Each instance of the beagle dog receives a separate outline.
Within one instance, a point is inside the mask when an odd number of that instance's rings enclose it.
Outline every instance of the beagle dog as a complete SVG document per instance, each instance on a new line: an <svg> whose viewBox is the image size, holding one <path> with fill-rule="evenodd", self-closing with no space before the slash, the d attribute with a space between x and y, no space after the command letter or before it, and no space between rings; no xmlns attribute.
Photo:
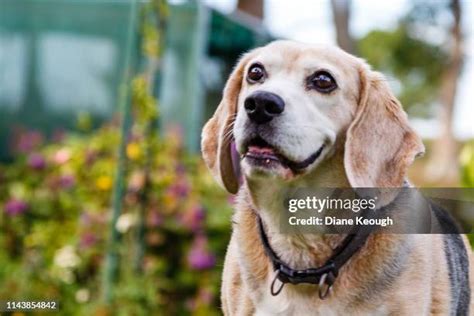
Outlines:
<svg viewBox="0 0 474 316"><path fill-rule="evenodd" d="M230 193L237 194L232 233L225 260L221 292L222 308L225 315L473 315L471 248L465 236L457 234L370 234L350 239L348 234L281 234L278 215L285 211L284 194L289 187L332 188L397 188L405 186L408 166L425 150L421 140L408 123L407 116L382 75L372 70L364 61L337 48L286 41L277 41L244 54L227 81L222 100L213 116L204 127L202 135L202 153L206 164L219 183Z"/></svg>

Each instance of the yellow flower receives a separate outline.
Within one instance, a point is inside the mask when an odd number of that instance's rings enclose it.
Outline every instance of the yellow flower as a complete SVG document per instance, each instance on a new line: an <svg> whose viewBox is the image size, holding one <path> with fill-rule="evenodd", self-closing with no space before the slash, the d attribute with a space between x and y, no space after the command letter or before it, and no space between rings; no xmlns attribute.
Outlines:
<svg viewBox="0 0 474 316"><path fill-rule="evenodd" d="M161 185L167 186L174 182L176 179L176 177L171 173L163 173L165 172L161 173L156 181Z"/></svg>
<svg viewBox="0 0 474 316"><path fill-rule="evenodd" d="M139 144L135 143L129 143L126 148L127 157L131 160L136 160L140 158L141 156L141 150Z"/></svg>
<svg viewBox="0 0 474 316"><path fill-rule="evenodd" d="M173 196L169 195L165 195L163 198L163 204L165 207L163 210L164 213L169 214L173 213L178 204L178 203L177 199Z"/></svg>
<svg viewBox="0 0 474 316"><path fill-rule="evenodd" d="M96 187L101 190L105 190L103 191L109 190L112 186L113 182L111 177L109 176L99 176L96 180Z"/></svg>

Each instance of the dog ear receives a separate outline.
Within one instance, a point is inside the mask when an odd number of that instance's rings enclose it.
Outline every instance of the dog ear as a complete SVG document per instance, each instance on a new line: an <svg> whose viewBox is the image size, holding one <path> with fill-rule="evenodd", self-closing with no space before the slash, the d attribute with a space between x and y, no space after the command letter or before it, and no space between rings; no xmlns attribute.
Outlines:
<svg viewBox="0 0 474 316"><path fill-rule="evenodd" d="M222 99L211 119L206 124L203 129L201 140L201 148L204 160L213 175L222 186L229 192L233 194L237 193L239 187L238 178L234 169L233 165L231 144L233 140L232 130L237 111L237 104L243 78L243 70L249 58L249 54L245 54L239 62L231 74L225 86Z"/></svg>
<svg viewBox="0 0 474 316"><path fill-rule="evenodd" d="M348 179L352 187L402 187L405 180L407 170L416 156L424 153L424 147L420 138L409 125L407 117L400 103L392 93L384 77L379 73L372 71L365 66L360 68L360 92L359 101L354 120L347 131L345 147L344 164Z"/></svg>

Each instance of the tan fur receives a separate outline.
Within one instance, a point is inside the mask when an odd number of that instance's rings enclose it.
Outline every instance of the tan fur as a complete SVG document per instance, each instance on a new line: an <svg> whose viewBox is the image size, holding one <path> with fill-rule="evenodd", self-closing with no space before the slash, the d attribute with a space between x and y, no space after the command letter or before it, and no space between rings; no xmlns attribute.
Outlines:
<svg viewBox="0 0 474 316"><path fill-rule="evenodd" d="M392 94L384 78L380 75L364 69L360 72L361 84L361 99L357 114L348 131L345 152L345 162L347 175L353 187L399 187L403 184L408 166L413 162L414 158L424 152L424 147L419 138L408 124L406 115L397 99ZM380 146L380 139L386 140L386 146Z"/></svg>
<svg viewBox="0 0 474 316"><path fill-rule="evenodd" d="M234 173L230 156L230 143L233 136L238 146L239 139L245 136L242 111L243 99L257 88L284 94L293 117L288 116L288 120L296 120L301 127L302 133L294 129L295 125L281 126L292 135L274 135L281 140L281 149L302 158L308 151L300 146L314 146L317 141L327 143L324 157L301 175L289 181L295 185L315 187L400 187L405 179L407 169L415 157L424 151L421 141L408 124L407 118L400 104L392 94L383 76L373 71L363 61L336 48L318 47L286 41L280 41L246 54L237 65L225 87L222 101L203 131L202 148L204 160L217 180L231 193L238 192L238 180ZM233 231L226 255L221 294L224 315L447 315L450 305L450 288L441 235L403 235L373 234L363 248L342 268L329 298L323 301L317 298L317 285L286 285L278 297L269 295L269 287L274 275L269 261L260 242L257 224L257 212L265 224L270 243L282 260L295 269L320 266L326 261L343 237L339 235L283 235L278 232L278 214L282 210L280 197L289 183L287 178L254 176L249 167L242 163L244 182L239 190L235 209ZM302 73L318 67L331 68L339 85L339 91L329 96L322 96L301 88ZM258 87L248 85L244 78L246 70L254 60L267 64L271 72L268 82ZM403 267L389 288L378 289L386 278L383 268L400 259L398 249L409 249L410 254L403 259ZM470 264L471 288L473 284L473 268ZM313 133L315 140L305 138L307 133ZM291 137L292 142L285 142L285 137ZM323 105L315 111L315 105ZM470 248L466 238L466 247Z"/></svg>
<svg viewBox="0 0 474 316"><path fill-rule="evenodd" d="M230 156L230 142L232 134L232 127L234 116L236 112L237 100L239 94L243 76L243 68L248 60L248 56L244 56L232 73L224 89L223 97L213 117L208 121L203 130L202 137L202 149L203 157L215 178L231 193L237 193L238 187L237 179L233 173L231 157Z"/></svg>

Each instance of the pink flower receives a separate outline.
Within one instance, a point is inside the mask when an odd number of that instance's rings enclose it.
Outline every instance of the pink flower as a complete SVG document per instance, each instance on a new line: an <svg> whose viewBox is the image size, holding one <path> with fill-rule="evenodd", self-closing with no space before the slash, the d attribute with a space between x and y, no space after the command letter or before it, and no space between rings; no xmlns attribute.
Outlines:
<svg viewBox="0 0 474 316"><path fill-rule="evenodd" d="M43 141L43 136L40 132L36 131L28 131L26 132L17 130L16 132L20 134L15 138L15 149L20 153L27 153L41 145Z"/></svg>
<svg viewBox="0 0 474 316"><path fill-rule="evenodd" d="M186 171L186 167L181 163L179 163L175 168L176 173L181 176L184 175L185 175Z"/></svg>
<svg viewBox="0 0 474 316"><path fill-rule="evenodd" d="M147 216L147 223L149 227L156 227L160 226L163 222L163 216L158 213L157 211L153 210L149 212Z"/></svg>
<svg viewBox="0 0 474 316"><path fill-rule="evenodd" d="M93 219L91 215L91 214L86 211L80 214L79 220L82 225L87 226L91 225L93 223Z"/></svg>
<svg viewBox="0 0 474 316"><path fill-rule="evenodd" d="M208 269L214 267L216 260L215 255L210 252L207 248L207 241L206 237L202 235L198 235L193 242L187 258L189 266L193 269L198 270L203 270Z"/></svg>
<svg viewBox="0 0 474 316"><path fill-rule="evenodd" d="M207 288L202 288L199 290L198 297L199 301L207 305L211 304L214 297L214 296L211 290Z"/></svg>
<svg viewBox="0 0 474 316"><path fill-rule="evenodd" d="M36 170L41 170L45 168L46 166L46 161L44 157L39 153L33 153L28 156L28 166Z"/></svg>
<svg viewBox="0 0 474 316"><path fill-rule="evenodd" d="M70 189L75 186L76 182L74 175L70 174L63 174L61 175L48 178L47 182L51 189L54 190L66 190Z"/></svg>
<svg viewBox="0 0 474 316"><path fill-rule="evenodd" d="M85 232L80 238L80 247L83 248L88 248L94 245L97 241L97 237L93 234L89 232Z"/></svg>
<svg viewBox="0 0 474 316"><path fill-rule="evenodd" d="M174 196L181 198L183 198L187 196L190 190L190 188L186 180L181 180L171 185L168 189L168 193Z"/></svg>
<svg viewBox="0 0 474 316"><path fill-rule="evenodd" d="M107 215L105 211L103 212L98 213L91 211L90 211L84 210L79 217L79 221L81 226L88 227L95 224L99 224L101 225L105 224L108 220Z"/></svg>
<svg viewBox="0 0 474 316"><path fill-rule="evenodd" d="M213 303L212 302L214 298L214 296L212 292L209 288L204 288L200 287L196 296L196 297L188 299L185 304L186 304L187 309L191 311L196 311L201 306L208 306Z"/></svg>
<svg viewBox="0 0 474 316"><path fill-rule="evenodd" d="M61 165L65 163L70 159L71 155L70 151L68 149L64 148L62 148L55 153L53 159L56 164Z"/></svg>
<svg viewBox="0 0 474 316"><path fill-rule="evenodd" d="M199 205L190 208L190 209L182 215L181 220L182 224L187 228L195 232L201 229L203 225L203 223L205 219L205 212L203 207Z"/></svg>
<svg viewBox="0 0 474 316"><path fill-rule="evenodd" d="M85 164L88 165L89 165L93 164L98 157L99 156L97 152L91 149L87 149L86 151L85 158Z"/></svg>
<svg viewBox="0 0 474 316"><path fill-rule="evenodd" d="M5 213L11 216L14 216L19 215L23 213L28 209L28 205L27 203L23 201L18 199L13 198L11 199L5 203L4 209Z"/></svg>
<svg viewBox="0 0 474 316"><path fill-rule="evenodd" d="M72 188L75 184L75 178L73 175L69 174L65 175L61 175L58 181L59 186L63 189L68 189Z"/></svg>

